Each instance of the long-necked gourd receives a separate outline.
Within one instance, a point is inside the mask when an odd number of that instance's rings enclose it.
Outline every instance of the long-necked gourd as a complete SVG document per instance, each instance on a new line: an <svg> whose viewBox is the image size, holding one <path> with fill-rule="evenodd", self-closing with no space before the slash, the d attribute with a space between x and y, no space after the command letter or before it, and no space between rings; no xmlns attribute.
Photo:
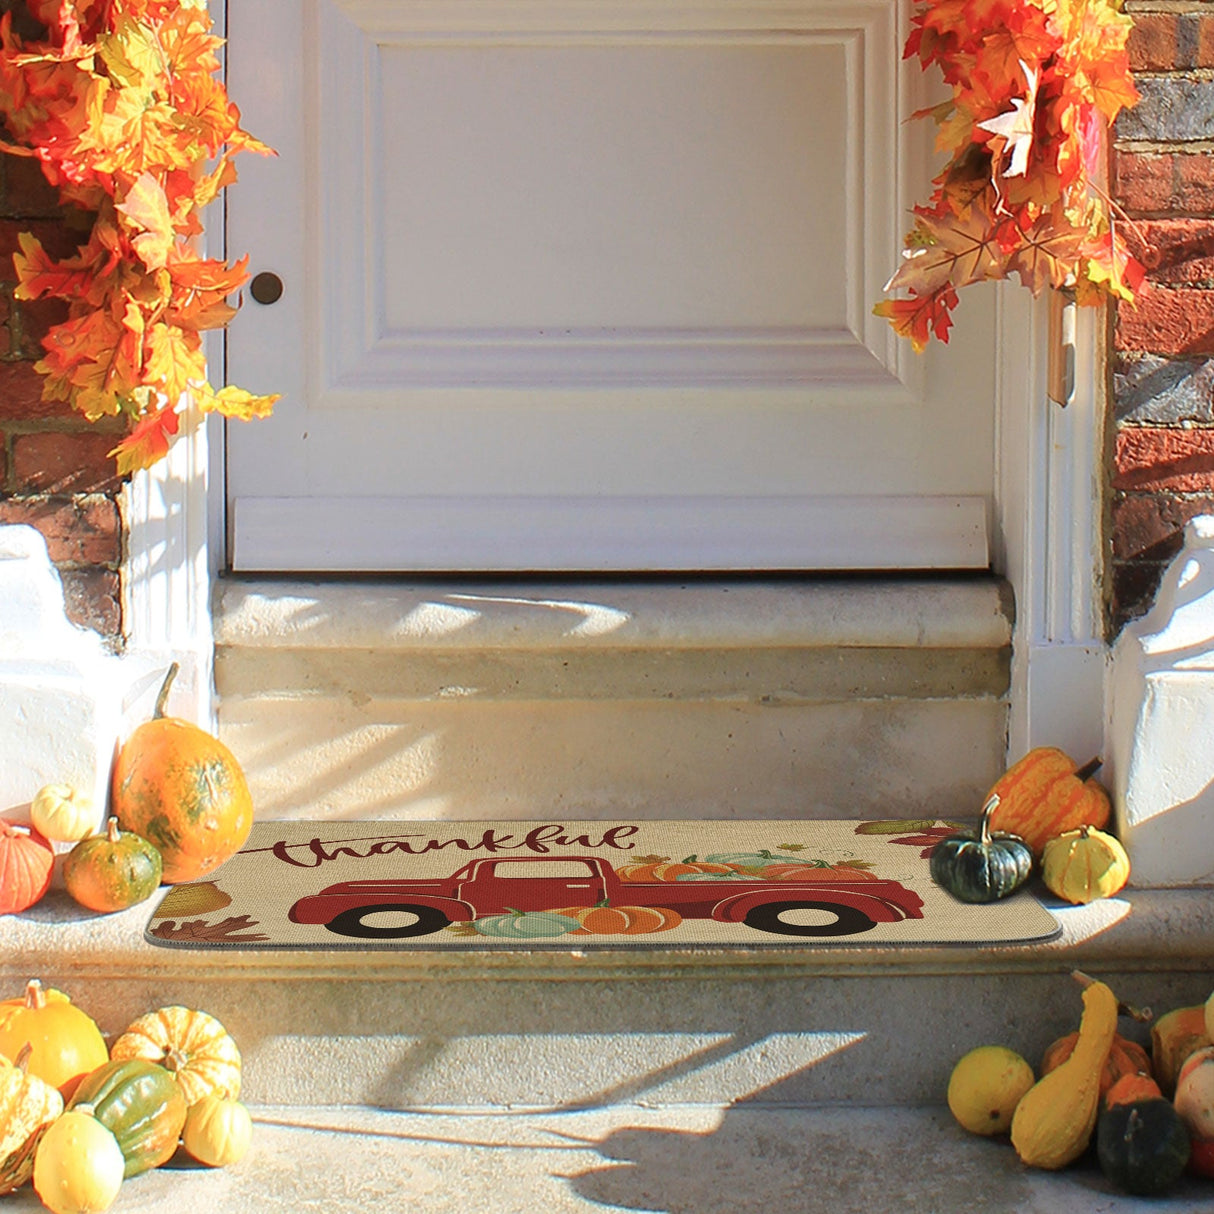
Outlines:
<svg viewBox="0 0 1214 1214"><path fill-rule="evenodd" d="M1084 1007L1075 1047L1067 1060L1036 1083L1017 1104L1011 1126L1011 1141L1021 1161L1030 1166L1054 1170L1067 1166L1082 1154L1091 1139L1099 1110L1100 1078L1116 1032L1119 1003L1109 986L1076 972L1075 977L1085 986L1082 995Z"/></svg>

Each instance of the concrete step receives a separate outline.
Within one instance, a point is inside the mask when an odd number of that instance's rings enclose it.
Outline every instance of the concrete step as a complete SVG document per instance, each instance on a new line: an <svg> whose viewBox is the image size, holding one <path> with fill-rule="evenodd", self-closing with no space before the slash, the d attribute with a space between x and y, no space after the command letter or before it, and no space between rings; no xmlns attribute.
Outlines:
<svg viewBox="0 0 1214 1214"><path fill-rule="evenodd" d="M604 1211L647 1211L668 1214L765 1214L774 1209L806 1214L1114 1214L1187 1214L1210 1210L1214 1182L1187 1178L1163 1199L1135 1199L1114 1191L1090 1158L1058 1173L1026 1169L1006 1141L968 1136L941 1106L909 1108L822 1108L794 1110L753 1106L659 1108L616 1104L581 1112L499 1113L394 1113L371 1109L254 1106L254 1146L240 1164L211 1172L179 1160L123 1183L113 1214L168 1214L189 1208L215 1214L364 1214L368 1210L393 1214L600 1214ZM4 1199L6 1214L42 1214L43 1208L29 1188Z"/></svg>
<svg viewBox="0 0 1214 1214"><path fill-rule="evenodd" d="M154 947L143 942L148 906L100 918L82 913L59 891L5 924L0 993L17 994L31 976L67 993L114 1035L142 1012L173 1002L204 1008L223 1020L243 1048L247 1097L257 1103L327 1106L360 1105L415 1111L532 1109L564 1112L622 1103L664 1106L756 1102L792 1107L928 1104L940 1100L954 1060L972 1046L994 1042L1017 1049L1035 1063L1049 1042L1076 1026L1081 1006L1077 987L1066 975L1076 966L1108 980L1123 1001L1161 1011L1203 1001L1211 990L1210 956L1214 954L1214 902L1208 889L1139 891L1087 907L1056 908L1064 933L1055 941L1030 946L765 948L433 954L382 950L200 950ZM1146 1027L1127 1022L1123 1031L1145 1037Z"/></svg>
<svg viewBox="0 0 1214 1214"><path fill-rule="evenodd" d="M832 817L901 816L971 816L1004 764L1011 629L1010 591L998 578L638 582L365 582L231 579L221 581L214 606L220 732L246 768L259 815L277 818L519 818L560 811L583 817Z"/></svg>

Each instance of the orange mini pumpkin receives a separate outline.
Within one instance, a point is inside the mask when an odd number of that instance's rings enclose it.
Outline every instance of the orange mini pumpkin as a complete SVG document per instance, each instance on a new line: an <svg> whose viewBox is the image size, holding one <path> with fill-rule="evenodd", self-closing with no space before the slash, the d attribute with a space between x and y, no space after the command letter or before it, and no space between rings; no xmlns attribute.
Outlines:
<svg viewBox="0 0 1214 1214"><path fill-rule="evenodd" d="M56 990L45 990L37 979L29 980L24 995L0 1001L0 1055L15 1059L27 1043L31 1047L27 1069L29 1074L58 1089L65 1100L69 1099L84 1076L109 1061L108 1048L97 1024L64 994Z"/></svg>
<svg viewBox="0 0 1214 1214"><path fill-rule="evenodd" d="M1107 1098L1114 1085L1127 1076L1139 1076L1153 1079L1151 1060L1146 1050L1136 1042L1116 1033L1100 1077L1099 1088L1101 1096ZM1043 1055L1040 1071L1042 1076L1054 1070L1070 1057L1078 1038L1078 1032L1074 1031L1059 1038L1048 1047Z"/></svg>
<svg viewBox="0 0 1214 1214"><path fill-rule="evenodd" d="M243 845L252 827L253 807L245 776L231 751L215 737L192 723L164 715L168 692L178 667L173 663L159 692L153 719L138 727L123 745L115 762L112 781L112 811L123 829L138 834L158 848L163 862L162 881L169 884L191 881L214 870Z"/></svg>
<svg viewBox="0 0 1214 1214"><path fill-rule="evenodd" d="M682 922L681 914L671 909L658 907L630 906L611 906L605 903L587 907L570 907L548 912L573 918L582 924L581 930L570 934L648 934L672 929Z"/></svg>
<svg viewBox="0 0 1214 1214"><path fill-rule="evenodd" d="M0 915L21 912L40 900L50 886L55 853L49 842L34 828L0 819Z"/></svg>
<svg viewBox="0 0 1214 1214"><path fill-rule="evenodd" d="M1081 768L1061 750L1053 747L1038 747L1028 752L993 785L986 799L1000 798L990 817L991 830L1013 833L1024 839L1038 858L1049 839L1085 825L1097 828L1105 828L1111 816L1111 804L1107 791L1092 777L1102 762L1095 758Z"/></svg>
<svg viewBox="0 0 1214 1214"><path fill-rule="evenodd" d="M683 876L702 874L728 874L733 871L729 865L698 861L693 854L681 861L673 861L666 859L650 862L635 862L620 866L616 871L621 880L636 882L673 882Z"/></svg>

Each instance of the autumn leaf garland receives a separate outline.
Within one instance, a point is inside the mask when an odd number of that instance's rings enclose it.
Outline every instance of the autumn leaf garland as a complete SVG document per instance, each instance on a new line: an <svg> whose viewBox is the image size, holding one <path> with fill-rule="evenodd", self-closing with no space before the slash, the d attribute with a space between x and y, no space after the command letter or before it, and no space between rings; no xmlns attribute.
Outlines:
<svg viewBox="0 0 1214 1214"><path fill-rule="evenodd" d="M1125 47L1132 22L1109 0L920 0L904 55L918 57L924 69L939 65L952 98L914 116L932 118L937 124L936 149L950 155L928 203L916 207L900 265L885 288L907 294L878 303L873 310L922 351L932 336L947 342L959 287L1015 274L1036 296L1048 286L1071 289L1082 305L1112 299L1131 301L1144 276L1115 228L1112 204L1100 188L1110 125L1122 109L1138 101Z"/></svg>
<svg viewBox="0 0 1214 1214"><path fill-rule="evenodd" d="M88 239L71 258L54 259L30 233L21 234L15 262L18 299L59 298L69 301L68 320L49 329L37 369L45 376L43 398L67 401L90 421L117 416L127 419L129 431L113 451L120 474L148 467L166 454L187 403L231 417L249 418L269 414L278 396L257 396L230 385L215 391L207 381L201 333L227 324L237 310L227 301L247 280L247 257L231 265L199 256L192 242L203 230L198 212L236 178L231 156L241 151L272 152L240 127L240 114L217 77L221 40L213 35L204 0L28 0L31 13L47 29L47 41L25 43L13 30L11 12L0 18L0 107L12 141L0 144L9 153L34 157L63 201L96 215Z"/></svg>

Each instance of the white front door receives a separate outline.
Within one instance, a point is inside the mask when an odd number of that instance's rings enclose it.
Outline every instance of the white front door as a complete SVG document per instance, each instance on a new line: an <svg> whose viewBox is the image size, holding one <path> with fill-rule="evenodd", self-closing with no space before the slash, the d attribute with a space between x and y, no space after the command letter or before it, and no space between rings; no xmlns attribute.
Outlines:
<svg viewBox="0 0 1214 1214"><path fill-rule="evenodd" d="M228 380L255 391L284 393L272 419L228 426L229 563L237 570L546 570L987 568L992 513L995 334L993 293L969 289L950 345L917 357L870 311L896 261L912 203L928 193L930 124L905 120L919 102L919 71L900 66L905 13L886 0L228 0L229 88L252 132L279 149L276 160L243 157L228 202L228 248L283 284L276 303L247 302L227 334Z"/></svg>

